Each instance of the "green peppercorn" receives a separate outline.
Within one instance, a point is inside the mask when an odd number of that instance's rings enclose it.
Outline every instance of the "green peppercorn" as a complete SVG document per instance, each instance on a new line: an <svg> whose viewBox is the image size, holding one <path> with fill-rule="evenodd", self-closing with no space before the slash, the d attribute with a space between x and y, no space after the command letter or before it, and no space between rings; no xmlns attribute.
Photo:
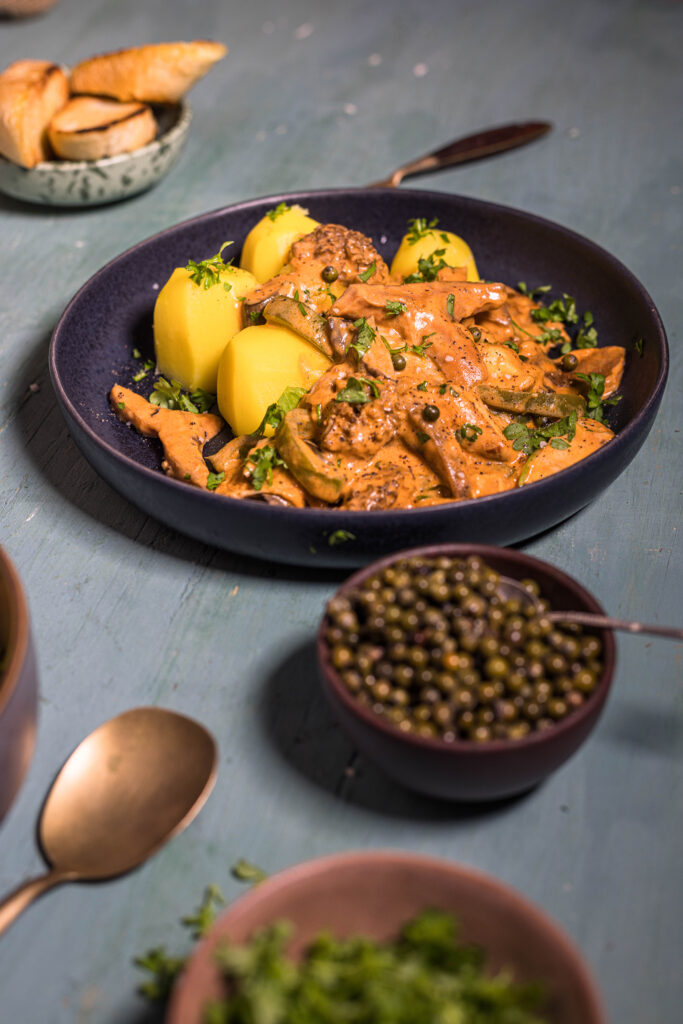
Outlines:
<svg viewBox="0 0 683 1024"><path fill-rule="evenodd" d="M399 372L403 371L406 367L407 363L404 355L400 353L393 353L391 357L392 364L394 369Z"/></svg>
<svg viewBox="0 0 683 1024"><path fill-rule="evenodd" d="M566 353L562 358L560 364L563 371L568 372L575 370L578 364L578 360L576 355L572 353Z"/></svg>
<svg viewBox="0 0 683 1024"><path fill-rule="evenodd" d="M332 283L338 278L339 274L338 270L332 265L327 265L322 269L321 274L322 279L327 283Z"/></svg>
<svg viewBox="0 0 683 1024"><path fill-rule="evenodd" d="M426 404L423 408L421 413L423 421L430 423L436 422L440 416L440 409L435 404Z"/></svg>

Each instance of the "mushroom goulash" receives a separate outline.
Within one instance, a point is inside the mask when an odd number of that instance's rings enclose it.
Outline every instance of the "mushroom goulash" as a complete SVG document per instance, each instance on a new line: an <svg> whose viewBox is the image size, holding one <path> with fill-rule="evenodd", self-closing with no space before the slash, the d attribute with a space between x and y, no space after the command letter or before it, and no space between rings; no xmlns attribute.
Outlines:
<svg viewBox="0 0 683 1024"><path fill-rule="evenodd" d="M246 239L239 268L218 255L176 270L160 293L155 309L155 355L134 378L154 383L149 400L118 384L111 391L112 407L121 420L162 442L164 472L182 481L236 498L256 498L279 504L368 510L422 507L501 492L542 479L584 458L614 437L604 420L604 407L615 403L626 357L623 347L599 347L590 312L579 318L571 296L545 303L547 290L480 281L469 246L433 222L413 220L389 269L369 238L341 225L316 223L301 208L282 205L269 212ZM208 411L216 402L221 416Z"/></svg>

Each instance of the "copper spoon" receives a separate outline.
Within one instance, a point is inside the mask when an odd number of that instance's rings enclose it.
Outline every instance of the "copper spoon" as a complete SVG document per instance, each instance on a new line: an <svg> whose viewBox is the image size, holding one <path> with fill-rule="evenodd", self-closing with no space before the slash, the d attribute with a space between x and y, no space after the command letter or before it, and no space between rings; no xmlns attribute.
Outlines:
<svg viewBox="0 0 683 1024"><path fill-rule="evenodd" d="M549 122L540 121L507 124L458 139L443 147L403 165L393 172L388 178L372 183L368 187L396 187L406 177L439 170L459 164L483 158L521 146L541 137L551 130L552 126Z"/></svg>
<svg viewBox="0 0 683 1024"><path fill-rule="evenodd" d="M180 714L153 706L126 711L95 729L73 752L60 771L43 806L39 827L39 842L50 868L46 874L28 880L0 903L0 935L35 898L54 886L67 881L92 881L115 877L135 868L188 825L202 807L214 785L217 769L217 744L203 726Z"/></svg>
<svg viewBox="0 0 683 1024"><path fill-rule="evenodd" d="M550 610L542 614L552 622L570 622L578 624L622 631L638 634L643 633L678 640L683 640L683 629L644 624L636 621L622 620L594 613L575 611L554 611ZM538 599L531 593L517 580L504 576L499 577L499 593L506 598L517 598L526 604L538 605Z"/></svg>

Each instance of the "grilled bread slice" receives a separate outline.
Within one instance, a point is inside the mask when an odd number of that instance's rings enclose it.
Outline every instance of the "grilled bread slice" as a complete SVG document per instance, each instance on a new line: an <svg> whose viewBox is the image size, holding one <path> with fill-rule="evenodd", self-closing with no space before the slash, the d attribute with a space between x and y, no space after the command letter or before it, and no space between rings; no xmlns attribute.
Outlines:
<svg viewBox="0 0 683 1024"><path fill-rule="evenodd" d="M156 123L149 105L137 102L124 102L87 96L79 96L71 99L64 108L55 115L49 126L49 138L53 149L59 157L69 160L92 160L138 149L154 139L156 132Z"/></svg>
<svg viewBox="0 0 683 1024"><path fill-rule="evenodd" d="M199 40L192 42L178 42L147 45L96 56L77 64L71 71L72 92L110 96L123 101L133 100L162 103L178 101L228 50L222 43Z"/></svg>
<svg viewBox="0 0 683 1024"><path fill-rule="evenodd" d="M66 104L69 94L68 80L64 71L52 62L32 60L21 60L10 65L0 76L0 153L15 163L30 168L50 157L47 135L47 128L54 114Z"/></svg>

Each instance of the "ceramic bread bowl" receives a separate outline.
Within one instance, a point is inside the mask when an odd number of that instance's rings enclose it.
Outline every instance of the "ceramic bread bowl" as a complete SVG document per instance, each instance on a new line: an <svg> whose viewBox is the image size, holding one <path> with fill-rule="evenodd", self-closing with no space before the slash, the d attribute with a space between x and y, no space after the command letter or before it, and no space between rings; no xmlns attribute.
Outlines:
<svg viewBox="0 0 683 1024"><path fill-rule="evenodd" d="M3 655L0 670L0 822L6 814L28 769L34 751L37 716L38 684L37 668L31 637L28 606L18 573L4 550L0 546L0 651Z"/></svg>
<svg viewBox="0 0 683 1024"><path fill-rule="evenodd" d="M404 923L429 907L455 914L460 922L463 941L480 945L485 952L487 969L493 972L508 966L518 981L539 981L547 995L546 1018L550 1024L604 1024L605 1020L596 987L576 948L551 920L515 891L485 875L454 863L414 854L383 851L341 853L302 863L275 875L236 901L218 920L196 951L176 985L165 1018L167 1024L202 1024L207 1003L224 995L214 956L222 942L243 943L259 929L283 919L294 925L291 953L295 958L317 933L328 929L336 939L361 934L384 942L395 937Z"/></svg>
<svg viewBox="0 0 683 1024"><path fill-rule="evenodd" d="M602 649L601 667L593 689L578 707L542 731L532 731L520 738L492 738L480 742L463 736L458 730L449 738L403 731L384 715L373 710L374 697L363 705L345 682L342 671L335 667L333 649L328 638L329 613L325 613L317 637L318 662L324 688L340 724L364 756L378 765L388 776L411 789L434 797L463 801L480 801L507 797L529 790L567 761L581 746L597 723L609 693L615 665L615 640L611 630L591 630L599 639ZM436 545L399 553L380 560L351 576L336 594L346 596L371 577L402 560L446 557L462 559L475 555L500 574L517 580L534 579L553 610L575 610L605 614L598 603L578 582L555 567L516 550L466 545Z"/></svg>
<svg viewBox="0 0 683 1024"><path fill-rule="evenodd" d="M153 106L157 127L156 138L135 150L93 160L52 160L42 162L31 168L24 168L0 156L0 191L20 200L44 205L67 206L93 206L117 201L133 196L154 186L165 176L178 159L186 141L192 115L190 106L185 99L177 103Z"/></svg>

